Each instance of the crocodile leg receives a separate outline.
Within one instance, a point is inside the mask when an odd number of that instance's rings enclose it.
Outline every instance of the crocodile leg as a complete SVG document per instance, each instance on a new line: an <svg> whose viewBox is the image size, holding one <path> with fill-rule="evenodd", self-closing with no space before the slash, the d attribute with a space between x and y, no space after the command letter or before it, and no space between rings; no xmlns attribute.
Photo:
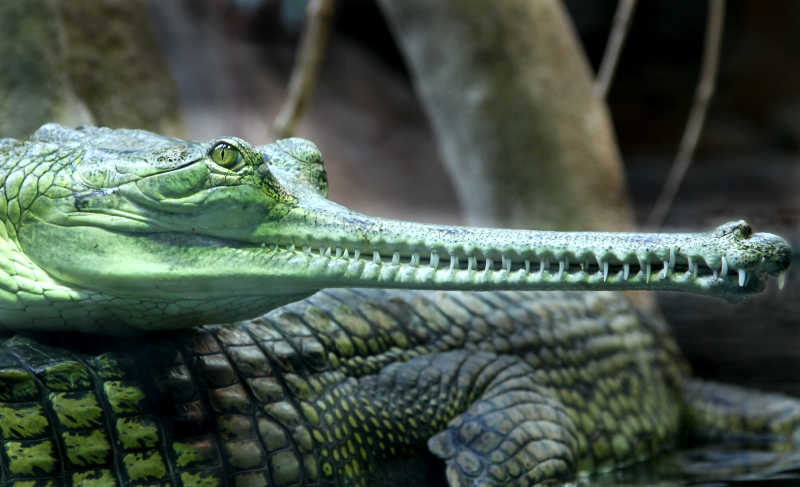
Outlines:
<svg viewBox="0 0 800 487"><path fill-rule="evenodd" d="M446 475L450 486L479 485L525 485L565 478L575 473L578 451L578 431L564 406L548 388L536 383L533 368L518 357L479 352L454 351L422 356L408 362L390 365L379 374L362 380L358 387L363 401L372 400L370 407L383 411L394 425L413 437L422 438L430 437L428 444L430 451L447 463Z"/></svg>
<svg viewBox="0 0 800 487"><path fill-rule="evenodd" d="M429 449L448 463L450 479L525 482L626 465L670 446L679 432L684 369L662 320L640 316L617 294L503 292L499 293L413 292L353 289L325 291L254 320L175 333L123 339L92 336L47 335L35 340L26 337L0 338L0 486L103 486L364 485L394 463ZM712 397L742 397L722 389Z"/></svg>
<svg viewBox="0 0 800 487"><path fill-rule="evenodd" d="M785 395L752 390L736 386L695 379L686 380L684 392L686 414L691 435L699 439L709 441L734 443L741 446L768 447L772 449L781 449L794 448L800 440L800 400Z"/></svg>

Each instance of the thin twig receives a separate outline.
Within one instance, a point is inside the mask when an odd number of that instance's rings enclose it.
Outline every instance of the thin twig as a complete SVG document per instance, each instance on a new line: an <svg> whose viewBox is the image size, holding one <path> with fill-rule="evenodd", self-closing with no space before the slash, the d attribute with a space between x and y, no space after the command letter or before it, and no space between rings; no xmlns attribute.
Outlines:
<svg viewBox="0 0 800 487"><path fill-rule="evenodd" d="M323 57L332 22L335 4L335 0L311 0L307 6L306 15L306 22L299 49L289 84L288 95L273 123L273 135L278 138L288 137L293 134L298 123L304 114L312 95L318 73Z"/></svg>
<svg viewBox="0 0 800 487"><path fill-rule="evenodd" d="M708 105L714 91L719 61L719 56L723 27L725 0L709 0L708 16L700 80L695 93L695 99L685 129L678 152L660 194L646 223L647 228L656 229L660 228L664 221L686 173L690 165L703 127Z"/></svg>
<svg viewBox="0 0 800 487"><path fill-rule="evenodd" d="M613 78L620 54L624 44L629 28L631 19L636 6L636 0L619 0L615 14L612 28L600 66L594 88L595 95L599 98L605 98Z"/></svg>

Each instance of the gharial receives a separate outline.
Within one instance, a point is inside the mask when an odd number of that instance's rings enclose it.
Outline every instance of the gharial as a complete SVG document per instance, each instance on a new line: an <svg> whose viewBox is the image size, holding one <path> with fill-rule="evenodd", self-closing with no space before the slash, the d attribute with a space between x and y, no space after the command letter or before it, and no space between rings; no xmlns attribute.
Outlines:
<svg viewBox="0 0 800 487"><path fill-rule="evenodd" d="M439 457L449 485L526 485L567 480L581 473L627 465L670 446L681 430L699 435L734 434L791 439L800 424L800 401L692 379L663 320L634 310L621 295L601 290L668 289L731 297L756 293L789 266L791 249L780 236L753 232L745 222L727 223L708 233L667 234L538 232L415 224L365 216L326 200L327 180L319 150L310 142L294 138L255 148L235 137L197 144L136 130L84 127L73 130L49 123L27 140L0 139L0 329L0 486L46 486L171 485L175 486L364 485L402 458ZM366 288L420 288L432 291L382 290Z"/></svg>

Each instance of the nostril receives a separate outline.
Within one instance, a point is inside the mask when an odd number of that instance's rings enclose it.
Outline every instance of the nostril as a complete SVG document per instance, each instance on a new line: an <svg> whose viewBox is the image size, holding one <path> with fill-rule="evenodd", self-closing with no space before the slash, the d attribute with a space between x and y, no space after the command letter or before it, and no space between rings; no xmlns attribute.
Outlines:
<svg viewBox="0 0 800 487"><path fill-rule="evenodd" d="M742 238L748 238L753 234L752 228L745 220L738 220L740 221L729 222L719 225L713 232L713 236L720 237L731 234L736 234Z"/></svg>

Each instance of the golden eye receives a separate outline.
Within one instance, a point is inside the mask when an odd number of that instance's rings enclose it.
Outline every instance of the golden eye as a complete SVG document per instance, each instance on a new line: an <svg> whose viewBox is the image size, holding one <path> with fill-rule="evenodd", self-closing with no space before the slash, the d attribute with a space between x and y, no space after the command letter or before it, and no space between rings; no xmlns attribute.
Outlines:
<svg viewBox="0 0 800 487"><path fill-rule="evenodd" d="M242 158L240 151L233 146L227 143L219 143L214 146L211 153L211 157L213 161L221 166L228 168L234 167Z"/></svg>

